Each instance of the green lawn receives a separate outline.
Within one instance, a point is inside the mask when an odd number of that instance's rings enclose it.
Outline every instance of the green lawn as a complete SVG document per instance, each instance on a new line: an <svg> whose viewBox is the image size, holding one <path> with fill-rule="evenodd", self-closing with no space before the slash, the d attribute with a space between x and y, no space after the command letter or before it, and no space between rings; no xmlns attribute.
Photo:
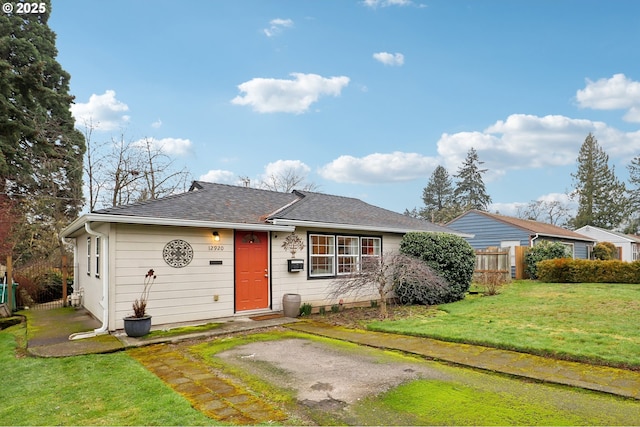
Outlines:
<svg viewBox="0 0 640 427"><path fill-rule="evenodd" d="M189 402L140 365L125 352L63 358L42 358L24 357L17 343L24 342L26 331L23 323L0 332L0 367L3 377L0 389L0 425L213 425L215 421L206 417L190 406ZM364 399L353 406L351 414L320 411L312 418L323 425L323 419L334 423L366 425L372 424L443 425L630 425L635 423L639 409L637 401L578 390L522 381L478 371L454 367L443 364L438 369L445 371L433 379L421 379ZM195 344L190 350L215 365L218 351L253 341L303 335L292 333L270 332ZM255 390L286 406L295 404L295 397L275 391L273 386L231 369L230 376L238 375ZM508 291L498 297L469 299L443 308L462 307L471 304L482 308L482 301L497 301L510 295ZM348 352L352 344L312 337L307 338L330 342ZM416 359L415 363L435 363ZM637 325L636 320L630 319L629 324Z"/></svg>
<svg viewBox="0 0 640 427"><path fill-rule="evenodd" d="M450 341L472 343L606 365L640 369L640 284L551 284L528 281L516 281L504 287L499 295L492 296L470 295L462 301L439 306L428 315L392 321L376 321L366 325L372 330L430 337Z"/></svg>
<svg viewBox="0 0 640 427"><path fill-rule="evenodd" d="M0 391L0 425L212 425L214 421L191 407L187 401L124 352L110 354L56 358L16 357L16 335L20 340L24 338L24 325L18 325L0 332L0 373L2 377Z"/></svg>

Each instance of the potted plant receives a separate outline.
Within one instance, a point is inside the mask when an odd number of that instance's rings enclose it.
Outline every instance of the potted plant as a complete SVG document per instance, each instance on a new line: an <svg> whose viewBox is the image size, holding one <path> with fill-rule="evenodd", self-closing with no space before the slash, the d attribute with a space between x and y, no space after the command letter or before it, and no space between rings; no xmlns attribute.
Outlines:
<svg viewBox="0 0 640 427"><path fill-rule="evenodd" d="M144 278L144 287L140 298L135 300L132 306L134 314L124 318L124 329L128 337L140 337L149 333L151 326L151 316L146 313L146 309L149 292L157 276L155 274L154 269L149 269Z"/></svg>

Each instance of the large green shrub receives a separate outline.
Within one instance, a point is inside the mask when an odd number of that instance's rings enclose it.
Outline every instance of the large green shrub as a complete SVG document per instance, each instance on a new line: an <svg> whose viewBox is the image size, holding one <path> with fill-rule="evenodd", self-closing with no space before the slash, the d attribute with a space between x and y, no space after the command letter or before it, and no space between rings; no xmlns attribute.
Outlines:
<svg viewBox="0 0 640 427"><path fill-rule="evenodd" d="M439 275L446 280L448 287L443 291L438 291L438 301L430 303L432 304L452 302L463 299L470 286L475 266L475 252L469 243L461 237L452 234L442 233L409 232L403 238L400 245L400 252L421 259Z"/></svg>
<svg viewBox="0 0 640 427"><path fill-rule="evenodd" d="M599 260L612 260L617 259L617 254L618 252L616 247L613 243L609 242L599 242L594 246L592 254L594 259Z"/></svg>
<svg viewBox="0 0 640 427"><path fill-rule="evenodd" d="M598 260L568 259L561 259L545 260L538 263L538 278L542 281L552 283L640 283L640 261L629 262L625 262L617 260Z"/></svg>
<svg viewBox="0 0 640 427"><path fill-rule="evenodd" d="M570 248L567 246L559 242L554 242L546 240L538 241L526 254L525 257L526 271L532 279L538 279L537 266L540 261L561 258L571 258Z"/></svg>

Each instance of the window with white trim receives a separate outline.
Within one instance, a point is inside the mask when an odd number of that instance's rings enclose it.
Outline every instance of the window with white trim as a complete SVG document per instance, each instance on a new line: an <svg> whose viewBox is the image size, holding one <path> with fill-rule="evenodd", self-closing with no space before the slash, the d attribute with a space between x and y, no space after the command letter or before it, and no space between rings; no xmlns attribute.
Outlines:
<svg viewBox="0 0 640 427"><path fill-rule="evenodd" d="M87 237L87 275L90 275L91 273L91 237Z"/></svg>
<svg viewBox="0 0 640 427"><path fill-rule="evenodd" d="M310 276L319 277L335 275L335 236L329 235L321 235L313 234L309 236L309 252Z"/></svg>
<svg viewBox="0 0 640 427"><path fill-rule="evenodd" d="M360 261L359 252L359 238L351 236L338 236L337 241L338 257L337 262L338 266L337 271L338 275L350 274L358 271L359 259Z"/></svg>
<svg viewBox="0 0 640 427"><path fill-rule="evenodd" d="M95 267L96 265L95 272L95 277L99 278L100 276L100 244L101 240L100 237L96 237L96 241L95 246L96 246L95 253L96 262Z"/></svg>
<svg viewBox="0 0 640 427"><path fill-rule="evenodd" d="M381 257L381 238L377 237L361 237L361 254L362 258L361 262L362 268L367 268L367 266L377 265L380 261Z"/></svg>
<svg viewBox="0 0 640 427"><path fill-rule="evenodd" d="M381 238L377 237L319 234L309 234L309 277L333 277L355 273L370 263L380 261L381 253Z"/></svg>

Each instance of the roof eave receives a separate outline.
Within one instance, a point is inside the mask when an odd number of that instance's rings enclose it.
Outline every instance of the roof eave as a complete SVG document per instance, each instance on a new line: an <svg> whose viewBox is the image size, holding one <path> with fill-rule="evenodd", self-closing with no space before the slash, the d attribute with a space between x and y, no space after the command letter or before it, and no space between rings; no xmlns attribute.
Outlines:
<svg viewBox="0 0 640 427"><path fill-rule="evenodd" d="M575 240L588 242L593 243L597 242L596 241L590 238L584 237L585 238L570 236L562 235L558 235L540 232L534 232L536 236L545 237L550 237L569 240Z"/></svg>
<svg viewBox="0 0 640 427"><path fill-rule="evenodd" d="M285 225L297 227L320 228L325 228L341 230L361 230L377 232L385 232L390 233L405 234L409 232L439 232L415 228L404 228L380 226L373 226L349 224L333 223L314 221L283 219L276 218L272 219L273 225ZM458 236L471 238L475 235L460 232L456 230L449 229L449 232Z"/></svg>
<svg viewBox="0 0 640 427"><path fill-rule="evenodd" d="M279 225L268 223L261 224L257 223L238 223L214 221L189 220L181 219L133 216L96 214L90 213L80 217L75 220L61 232L61 237L68 237L83 227L86 222L118 223L150 225L188 227L248 230L265 231L288 231L293 232L295 227L287 225Z"/></svg>

